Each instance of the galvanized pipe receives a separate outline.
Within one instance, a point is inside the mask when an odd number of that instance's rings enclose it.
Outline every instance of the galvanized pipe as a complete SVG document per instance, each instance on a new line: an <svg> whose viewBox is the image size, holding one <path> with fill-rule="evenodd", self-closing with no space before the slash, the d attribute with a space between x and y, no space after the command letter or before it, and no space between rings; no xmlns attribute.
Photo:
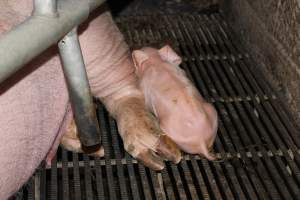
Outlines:
<svg viewBox="0 0 300 200"><path fill-rule="evenodd" d="M87 147L96 145L100 143L100 132L93 102L84 63L76 28L75 28L60 41L58 45L61 58L63 64L63 68L68 86L70 99L73 106L73 112L75 117L75 121L79 132L79 137L82 144Z"/></svg>
<svg viewBox="0 0 300 200"><path fill-rule="evenodd" d="M104 2L104 0L59 0L57 3L57 7L58 15L53 16L49 15L40 15L33 13L33 15L24 22L10 31L0 36L0 83L22 67L23 66L52 45L57 43L58 41L75 27L82 23L88 17L89 13ZM41 5L37 3L42 0L40 0L36 2L36 9L47 10L54 10L55 4L53 1L49 9L42 9ZM38 11L37 13L43 12L42 11Z"/></svg>
<svg viewBox="0 0 300 200"><path fill-rule="evenodd" d="M61 56L63 62L65 75L68 85L70 98L73 108L75 119L79 134L79 138L84 146L88 147L100 144L100 133L86 73L76 30L71 30L87 19L89 13L102 4L105 0L91 0L87 1L77 0L34 0L34 6L33 15L20 25L9 32L1 36L0 41L0 83L53 44L55 44L63 37L59 45ZM63 36L69 33L66 37Z"/></svg>
<svg viewBox="0 0 300 200"><path fill-rule="evenodd" d="M34 12L33 10L34 15L57 15L57 0L34 0Z"/></svg>

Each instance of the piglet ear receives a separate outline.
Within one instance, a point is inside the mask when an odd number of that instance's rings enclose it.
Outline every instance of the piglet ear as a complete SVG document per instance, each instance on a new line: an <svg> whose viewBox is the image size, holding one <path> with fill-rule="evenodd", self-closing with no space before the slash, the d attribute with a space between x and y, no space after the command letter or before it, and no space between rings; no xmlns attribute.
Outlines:
<svg viewBox="0 0 300 200"><path fill-rule="evenodd" d="M159 50L158 49L159 54L163 60L167 61L173 64L177 65L181 64L182 60L177 54L169 45L166 45L163 47Z"/></svg>
<svg viewBox="0 0 300 200"><path fill-rule="evenodd" d="M143 62L147 60L149 57L144 51L140 50L135 50L132 52L132 56L134 64L137 69L140 68L141 68Z"/></svg>

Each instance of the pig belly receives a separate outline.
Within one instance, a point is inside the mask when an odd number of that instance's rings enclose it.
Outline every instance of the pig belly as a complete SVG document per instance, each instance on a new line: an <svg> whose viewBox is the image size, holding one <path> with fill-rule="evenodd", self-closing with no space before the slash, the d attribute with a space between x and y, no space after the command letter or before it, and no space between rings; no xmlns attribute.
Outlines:
<svg viewBox="0 0 300 200"><path fill-rule="evenodd" d="M58 136L63 131L62 128L66 126L66 118L70 118L68 110L68 95L61 67L57 56L48 61L39 60L30 64L18 73L3 83L0 88L0 125L1 129L0 140L0 195L1 199L6 199L25 183L48 153L55 140L59 140ZM42 62L42 67L37 68Z"/></svg>

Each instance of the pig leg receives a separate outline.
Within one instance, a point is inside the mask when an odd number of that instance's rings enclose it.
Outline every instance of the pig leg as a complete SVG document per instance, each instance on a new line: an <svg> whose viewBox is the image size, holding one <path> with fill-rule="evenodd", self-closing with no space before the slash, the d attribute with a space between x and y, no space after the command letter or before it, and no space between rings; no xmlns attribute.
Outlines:
<svg viewBox="0 0 300 200"><path fill-rule="evenodd" d="M142 96L138 97L128 97L124 96L123 98L113 101L114 109L110 109L110 113L114 113L114 118L117 120L119 132L123 140L124 144L124 148L134 157L141 161L147 166L155 170L160 170L164 168L163 159L172 161L175 163L179 162L181 158L180 153L176 145L160 128L156 118L145 109L144 100Z"/></svg>
<svg viewBox="0 0 300 200"><path fill-rule="evenodd" d="M71 122L68 126L60 142L63 147L68 150L71 151L79 153L83 153L84 152L80 141L78 136L77 127L76 127L74 119L73 118ZM99 149L94 152L90 153L88 153L89 155L99 157L103 157L104 155L104 150L102 146Z"/></svg>
<svg viewBox="0 0 300 200"><path fill-rule="evenodd" d="M152 169L159 170L163 168L163 159L167 159L176 163L180 161L181 157L180 152L175 143L161 131L156 120L146 109L143 95L137 87L137 82L132 61L130 56L129 49L124 40L122 35L114 23L110 14L107 12L103 14L91 16L89 23L85 24L81 27L82 33L79 38L82 46L83 55L85 59L88 77L93 95L99 98L104 104L110 113L117 121L119 132L123 140L125 149L134 157L141 161Z"/></svg>

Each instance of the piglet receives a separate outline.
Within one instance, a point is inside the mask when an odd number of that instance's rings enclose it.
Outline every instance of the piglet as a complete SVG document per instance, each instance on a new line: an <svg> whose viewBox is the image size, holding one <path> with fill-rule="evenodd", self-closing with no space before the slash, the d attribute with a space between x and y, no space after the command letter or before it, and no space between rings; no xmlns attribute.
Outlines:
<svg viewBox="0 0 300 200"><path fill-rule="evenodd" d="M140 50L135 50L132 55L139 81L139 86L145 96L146 105L159 119L161 129L185 152L193 154L199 154L204 156L210 160L216 159L210 152L216 137L217 129L217 113L213 106L205 101L191 82L186 76L184 71L178 67L182 60L170 46L165 46L159 50L147 47Z"/></svg>

